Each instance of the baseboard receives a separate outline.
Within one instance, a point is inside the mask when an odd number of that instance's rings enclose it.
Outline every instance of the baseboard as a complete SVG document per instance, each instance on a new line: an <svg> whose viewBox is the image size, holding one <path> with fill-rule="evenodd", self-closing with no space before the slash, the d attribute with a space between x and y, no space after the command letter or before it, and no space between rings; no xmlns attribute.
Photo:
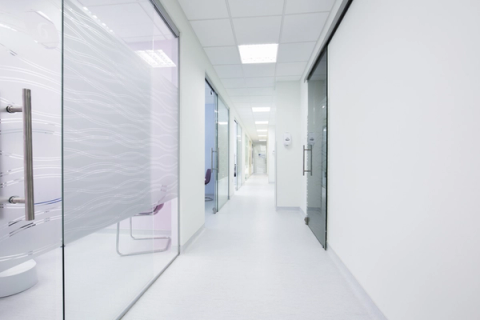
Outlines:
<svg viewBox="0 0 480 320"><path fill-rule="evenodd" d="M195 234L191 236L191 237L185 244L180 246L180 253L182 254L186 252L191 244L196 241L201 234L202 234L205 229L205 227L203 224L200 229L195 232Z"/></svg>
<svg viewBox="0 0 480 320"><path fill-rule="evenodd" d="M373 320L388 320L368 294L350 271L343 262L338 256L332 248L332 247L328 242L327 249L327 253L331 259L337 267L342 275L346 280L354 293L360 301L366 308L371 316Z"/></svg>
<svg viewBox="0 0 480 320"><path fill-rule="evenodd" d="M297 211L301 210L300 207L290 207L276 206L276 211Z"/></svg>
<svg viewBox="0 0 480 320"><path fill-rule="evenodd" d="M300 214L301 214L303 218L307 217L307 215L303 210L301 207L299 208Z"/></svg>

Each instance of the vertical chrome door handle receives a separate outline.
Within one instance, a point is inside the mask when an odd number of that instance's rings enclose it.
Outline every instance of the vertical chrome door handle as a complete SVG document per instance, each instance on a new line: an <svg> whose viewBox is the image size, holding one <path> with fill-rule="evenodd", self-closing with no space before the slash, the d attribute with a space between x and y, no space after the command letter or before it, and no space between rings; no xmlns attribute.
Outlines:
<svg viewBox="0 0 480 320"><path fill-rule="evenodd" d="M7 106L6 111L10 113L23 112L23 140L24 162L24 199L17 196L11 196L8 201L13 204L20 203L25 203L25 220L30 221L35 220L34 193L33 158L32 127L31 89L23 89L23 107L19 107Z"/></svg>
<svg viewBox="0 0 480 320"><path fill-rule="evenodd" d="M308 150L309 152L310 150L310 172L309 170L311 177L313 174L313 146L312 144Z"/></svg>
<svg viewBox="0 0 480 320"><path fill-rule="evenodd" d="M303 145L303 174L304 176L306 172L308 172L312 175L313 170L312 165L313 167L313 162L312 158L313 154L312 149L313 149L312 147L308 148L305 148L305 145ZM310 170L305 170L305 153L306 151L310 151L311 153L311 161Z"/></svg>
<svg viewBox="0 0 480 320"><path fill-rule="evenodd" d="M214 168L213 163L214 165L213 160L213 153L218 152L212 148L211 149L211 170L213 171L218 169L216 168ZM218 160L217 161L218 163Z"/></svg>

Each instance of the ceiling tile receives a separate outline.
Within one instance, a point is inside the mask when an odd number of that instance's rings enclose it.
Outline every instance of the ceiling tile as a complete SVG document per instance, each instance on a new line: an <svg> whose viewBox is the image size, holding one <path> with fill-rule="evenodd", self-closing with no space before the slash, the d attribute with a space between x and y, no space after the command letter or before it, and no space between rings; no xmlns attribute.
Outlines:
<svg viewBox="0 0 480 320"><path fill-rule="evenodd" d="M267 63L263 64L246 64L242 65L244 71L245 77L271 77L275 75L275 65L277 64L271 63Z"/></svg>
<svg viewBox="0 0 480 320"><path fill-rule="evenodd" d="M322 30L328 16L328 13L314 13L312 14L305 14L285 16L284 19L281 40L282 43L289 42L308 42L317 41L318 38Z"/></svg>
<svg viewBox="0 0 480 320"><path fill-rule="evenodd" d="M225 88L229 89L232 88L242 88L246 86L244 78L233 78L231 79L222 79L222 82Z"/></svg>
<svg viewBox="0 0 480 320"><path fill-rule="evenodd" d="M234 46L227 47L211 47L205 48L205 51L210 60L213 65L234 64L241 64L240 56L238 51L238 47Z"/></svg>
<svg viewBox="0 0 480 320"><path fill-rule="evenodd" d="M261 103L253 102L249 104L251 105L249 106L254 107L268 107L272 108L272 102L265 102Z"/></svg>
<svg viewBox="0 0 480 320"><path fill-rule="evenodd" d="M202 19L229 18L227 7L225 1L226 0L201 0L203 1L195 0L179 0L181 6L184 12L189 20Z"/></svg>
<svg viewBox="0 0 480 320"><path fill-rule="evenodd" d="M263 1L255 0L228 0L230 8L230 12L232 17L248 17L257 16L278 15L282 15L283 11L284 4L284 0L261 0ZM190 0L193 1L199 1L197 0Z"/></svg>
<svg viewBox="0 0 480 320"><path fill-rule="evenodd" d="M302 13L323 12L331 10L335 1L336 0L296 0L292 1L287 1L286 6L285 13L288 14Z"/></svg>
<svg viewBox="0 0 480 320"><path fill-rule="evenodd" d="M276 77L276 81L299 81L301 79L301 75L297 75L299 76L284 76Z"/></svg>
<svg viewBox="0 0 480 320"><path fill-rule="evenodd" d="M302 75L304 71L306 66L306 62L293 62L291 63L278 63L277 66L276 75L277 77L284 76L293 76L297 75L300 76Z"/></svg>
<svg viewBox="0 0 480 320"><path fill-rule="evenodd" d="M235 103L235 107L239 109L236 110L240 112L242 111L242 109L246 108L251 108L251 104L247 102L238 102L240 103ZM249 110L251 109L247 109Z"/></svg>
<svg viewBox="0 0 480 320"><path fill-rule="evenodd" d="M294 43L280 44L279 46L277 62L299 62L308 61L310 58L313 50L316 43L314 42L307 42L305 43Z"/></svg>
<svg viewBox="0 0 480 320"><path fill-rule="evenodd" d="M218 76L221 78L239 78L243 77L243 73L241 65L223 65L219 66L214 66Z"/></svg>
<svg viewBox="0 0 480 320"><path fill-rule="evenodd" d="M191 21L191 24L197 36L201 43L203 47L210 46L230 46L235 45L235 42L229 18L220 20L213 20Z"/></svg>
<svg viewBox="0 0 480 320"><path fill-rule="evenodd" d="M250 102L250 97L242 96L234 96L236 97L231 97L231 99L235 104L238 103L246 103Z"/></svg>
<svg viewBox="0 0 480 320"><path fill-rule="evenodd" d="M254 96L256 97L251 97L250 101L253 103L272 103L274 100L272 96Z"/></svg>
<svg viewBox="0 0 480 320"><path fill-rule="evenodd" d="M268 112L262 113L257 112L252 114L254 114L254 117L255 121L269 121L269 114Z"/></svg>
<svg viewBox="0 0 480 320"><path fill-rule="evenodd" d="M279 39L282 19L279 15L275 17L245 18L233 19L234 29L238 45L245 44L259 44L278 43Z"/></svg>
<svg viewBox="0 0 480 320"><path fill-rule="evenodd" d="M261 77L257 78L247 78L245 79L247 88L248 87L273 87L275 83L275 78L273 77Z"/></svg>
<svg viewBox="0 0 480 320"><path fill-rule="evenodd" d="M247 94L253 96L257 96L274 95L275 93L275 91L273 87L271 88L247 88L245 89Z"/></svg>
<svg viewBox="0 0 480 320"><path fill-rule="evenodd" d="M82 1L78 1L84 6L92 6L105 5L109 5L123 3L130 3L133 1L131 0L80 0Z"/></svg>
<svg viewBox="0 0 480 320"><path fill-rule="evenodd" d="M248 90L247 88L236 88L232 89L227 89L227 92L232 96L243 96L247 94Z"/></svg>

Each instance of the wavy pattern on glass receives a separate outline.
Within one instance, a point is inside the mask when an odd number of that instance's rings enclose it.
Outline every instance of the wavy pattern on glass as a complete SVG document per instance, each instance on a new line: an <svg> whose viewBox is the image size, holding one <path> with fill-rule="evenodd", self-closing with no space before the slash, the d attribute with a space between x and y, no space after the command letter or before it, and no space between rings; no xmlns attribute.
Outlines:
<svg viewBox="0 0 480 320"><path fill-rule="evenodd" d="M0 197L3 201L0 205L0 272L10 268L45 252L61 246L62 229L61 202L61 38L61 1L39 1L35 2L13 1L2 1L0 5L0 69L0 109L5 110L6 105L22 106L22 88L29 88L32 94L34 180L35 192L35 221L25 221L25 209L23 204L8 204L7 199L12 196L24 197L23 136L22 113L10 114L4 111L0 112Z"/></svg>
<svg viewBox="0 0 480 320"><path fill-rule="evenodd" d="M141 212L151 211L155 206L177 197L178 179L177 169L178 163L178 88L165 78L156 76L154 70L121 41L69 0L65 3L64 46L64 177L65 241L70 242Z"/></svg>

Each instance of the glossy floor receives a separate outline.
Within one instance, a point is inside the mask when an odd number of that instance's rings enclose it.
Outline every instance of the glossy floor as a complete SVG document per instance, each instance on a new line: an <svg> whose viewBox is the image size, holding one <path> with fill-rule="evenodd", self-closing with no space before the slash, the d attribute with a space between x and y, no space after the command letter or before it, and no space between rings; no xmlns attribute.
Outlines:
<svg viewBox="0 0 480 320"><path fill-rule="evenodd" d="M246 183L218 213L207 215L206 229L157 281L124 318L130 320L155 320L159 319L178 320L245 320L249 319L302 320L363 320L372 319L367 310L355 296L344 278L306 225L298 211L276 211L274 203L274 184L268 184L267 175L251 176Z"/></svg>

